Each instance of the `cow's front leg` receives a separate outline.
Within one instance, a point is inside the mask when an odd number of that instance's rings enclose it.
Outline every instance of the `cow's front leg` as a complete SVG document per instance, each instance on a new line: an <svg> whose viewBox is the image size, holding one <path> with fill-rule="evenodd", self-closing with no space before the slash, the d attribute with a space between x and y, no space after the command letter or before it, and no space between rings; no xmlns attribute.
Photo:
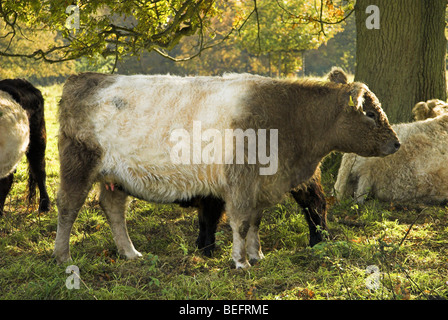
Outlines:
<svg viewBox="0 0 448 320"><path fill-rule="evenodd" d="M233 238L232 257L235 263L236 269L245 269L251 266L247 259L246 252L246 239L249 228L249 222L247 221L236 219L231 219L230 225L232 229L233 234Z"/></svg>
<svg viewBox="0 0 448 320"><path fill-rule="evenodd" d="M262 254L260 248L258 234L258 227L256 222L257 220L259 226L259 219L257 215L258 211L256 211L252 208L244 207L235 207L232 202L227 202L226 207L226 211L230 221L229 221L233 234L233 240L232 257L235 263L237 269L240 268L245 269L251 266L247 258L247 246L249 245L250 257L258 260L262 258ZM249 243L247 241L249 231L250 233Z"/></svg>
<svg viewBox="0 0 448 320"><path fill-rule="evenodd" d="M123 255L128 259L134 259L142 256L134 247L129 237L126 225L125 216L127 205L127 194L117 189L113 191L109 188L106 188L106 184L101 184L100 201L101 206L105 212L111 227L112 234L119 253Z"/></svg>
<svg viewBox="0 0 448 320"><path fill-rule="evenodd" d="M249 263L253 264L260 260L264 258L264 254L262 253L260 240L259 235L259 226L262 218L262 214L261 210L259 211L255 211L251 217L250 224L246 240L246 247L249 258Z"/></svg>

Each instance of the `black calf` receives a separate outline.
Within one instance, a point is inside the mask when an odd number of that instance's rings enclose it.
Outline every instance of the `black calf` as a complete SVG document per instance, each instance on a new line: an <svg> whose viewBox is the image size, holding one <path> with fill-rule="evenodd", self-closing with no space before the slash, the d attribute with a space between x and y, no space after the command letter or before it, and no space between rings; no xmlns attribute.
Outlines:
<svg viewBox="0 0 448 320"><path fill-rule="evenodd" d="M46 131L44 115L44 101L41 92L26 80L20 79L7 79L0 81L0 90L9 93L17 103L19 103L27 113L29 119L30 131L30 142L26 154L29 165L28 196L28 201L32 201L36 193L36 183L40 193L39 212L45 212L50 210L50 200L46 190L45 152L46 146ZM12 174L0 180L0 215L2 215L5 201L13 183L13 174Z"/></svg>
<svg viewBox="0 0 448 320"><path fill-rule="evenodd" d="M295 188L290 192L295 200L302 208L309 227L310 235L310 240L309 245L313 246L323 240L323 235L321 231L327 230L326 218L327 210L326 199L320 181L320 176L315 174L306 185ZM198 248L202 250L205 256L211 256L215 246L215 235L219 221L225 209L225 202L218 198L211 196L194 198L189 201L178 202L182 207L186 207L190 206L198 208L199 216L199 235L196 242Z"/></svg>
<svg viewBox="0 0 448 320"><path fill-rule="evenodd" d="M323 240L323 234L318 230L327 231L326 217L327 209L327 205L324 193L321 184L313 179L305 186L291 190L291 193L296 202L302 207L305 217L309 227L310 237L310 246L313 246Z"/></svg>

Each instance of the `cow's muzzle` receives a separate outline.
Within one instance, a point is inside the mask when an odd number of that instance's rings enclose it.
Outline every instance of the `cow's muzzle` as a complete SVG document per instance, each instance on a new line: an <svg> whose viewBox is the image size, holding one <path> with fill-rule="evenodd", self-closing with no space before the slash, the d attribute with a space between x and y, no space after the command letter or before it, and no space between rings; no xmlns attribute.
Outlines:
<svg viewBox="0 0 448 320"><path fill-rule="evenodd" d="M401 144L399 140L397 139L393 139L387 143L380 149L381 155L381 156L385 156L390 155L396 152L400 149Z"/></svg>

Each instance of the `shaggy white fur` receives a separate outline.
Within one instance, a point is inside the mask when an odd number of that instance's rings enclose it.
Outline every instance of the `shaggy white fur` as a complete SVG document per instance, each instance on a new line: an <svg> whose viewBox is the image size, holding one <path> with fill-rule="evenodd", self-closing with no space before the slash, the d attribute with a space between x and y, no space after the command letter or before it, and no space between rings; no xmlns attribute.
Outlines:
<svg viewBox="0 0 448 320"><path fill-rule="evenodd" d="M441 203L448 200L448 171L447 167L448 159L448 115L444 114L435 118L409 123L393 125L393 129L397 134L401 142L401 149L394 154L383 158L378 157L366 158L352 154L344 154L334 188L338 199L349 197L354 197L356 201L362 203L368 195L380 200L407 203Z"/></svg>
<svg viewBox="0 0 448 320"><path fill-rule="evenodd" d="M6 177L15 170L19 162L27 150L29 142L29 124L27 114L19 104L15 102L9 94L3 91L0 91L0 178Z"/></svg>
<svg viewBox="0 0 448 320"><path fill-rule="evenodd" d="M176 143L170 139L173 130L184 129L193 137L194 133L192 126L194 121L200 123L203 131L210 129L217 130L223 133L232 127L232 120L238 117L239 113L244 112L240 107L250 84L250 77L260 79L259 77L230 75L222 78L198 77L145 76L119 76L114 84L97 92L97 100L101 107L94 116L95 132L98 141L105 151L101 171L109 182L114 182L123 186L130 192L147 200L169 202L180 199L187 199L194 195L219 194L226 183L222 164L206 165L193 158L190 165L174 164L169 154Z"/></svg>

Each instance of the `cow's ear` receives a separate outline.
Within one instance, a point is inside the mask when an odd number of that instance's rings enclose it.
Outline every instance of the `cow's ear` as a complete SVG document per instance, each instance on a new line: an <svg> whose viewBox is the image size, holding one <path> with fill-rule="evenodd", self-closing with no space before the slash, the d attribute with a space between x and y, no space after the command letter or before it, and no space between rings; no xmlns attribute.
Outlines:
<svg viewBox="0 0 448 320"><path fill-rule="evenodd" d="M438 99L432 99L427 101L426 100L427 105L430 110L434 109L436 106L441 105L446 105L446 102L443 101Z"/></svg>
<svg viewBox="0 0 448 320"><path fill-rule="evenodd" d="M412 110L412 114L414 115L414 119L418 121L419 120L423 120L427 118L430 111L430 110L427 103L423 101L418 103L417 103Z"/></svg>
<svg viewBox="0 0 448 320"><path fill-rule="evenodd" d="M333 67L327 76L328 80L335 83L344 84L348 84L348 78L344 71L340 68L336 67Z"/></svg>
<svg viewBox="0 0 448 320"><path fill-rule="evenodd" d="M348 101L345 103L347 104L349 108L353 108L359 111L363 111L364 98L364 94L366 93L368 89L366 85L359 83L355 82L350 85L351 89L347 98Z"/></svg>

